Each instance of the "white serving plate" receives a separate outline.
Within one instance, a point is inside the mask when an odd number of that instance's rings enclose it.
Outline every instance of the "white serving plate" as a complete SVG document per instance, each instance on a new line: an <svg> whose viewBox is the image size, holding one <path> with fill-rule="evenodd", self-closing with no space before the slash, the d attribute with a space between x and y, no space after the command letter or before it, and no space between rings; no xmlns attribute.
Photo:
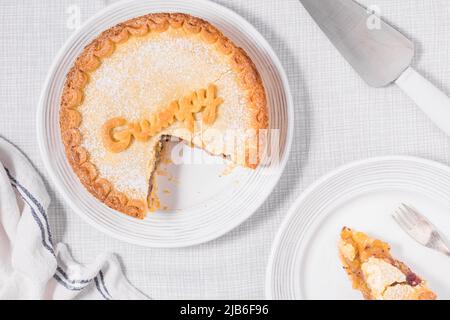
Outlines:
<svg viewBox="0 0 450 320"><path fill-rule="evenodd" d="M450 168L436 162L410 157L385 157L366 160L342 167L322 178L301 195L291 208L276 237L273 245L266 276L266 297L272 299L362 299L361 294L351 288L351 284L341 266L338 258L337 245L341 228L345 226L359 230L391 243L393 255L410 266L413 271L427 280L440 299L450 299L450 279L447 275L450 268L450 258L421 246L404 233L390 215L403 203L411 204L430 219L448 238L450 229Z"/></svg>
<svg viewBox="0 0 450 320"><path fill-rule="evenodd" d="M152 247L179 247L199 244L219 237L237 226L253 214L269 195L277 183L286 164L292 140L293 122L293 104L286 75L277 57L265 39L244 19L229 9L208 1L198 0L185 1L179 0L151 1L140 1L136 0L116 3L95 15L74 33L61 50L54 62L45 84L41 97L37 113L37 129L39 146L44 163L53 183L76 213L93 226L113 237L132 243ZM167 181L161 181L161 190L168 189L170 194L160 194L163 204L170 207L164 211L151 214L143 221L128 217L109 208L90 195L82 186L66 161L60 137L58 119L59 103L65 77L72 63L85 46L102 31L120 22L152 12L183 12L206 19L216 26L238 45L244 48L254 61L263 79L269 103L270 128L280 129L280 159L277 165L269 167L261 167L256 170L237 168L228 174L222 176L227 164L169 166L166 171L178 182L174 184ZM195 150L196 156L209 157L199 150Z"/></svg>

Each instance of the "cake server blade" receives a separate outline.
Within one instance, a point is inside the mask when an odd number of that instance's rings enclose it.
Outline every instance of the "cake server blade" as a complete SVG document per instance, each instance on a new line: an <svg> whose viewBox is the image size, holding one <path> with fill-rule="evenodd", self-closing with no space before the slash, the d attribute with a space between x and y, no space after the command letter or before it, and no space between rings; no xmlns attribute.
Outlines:
<svg viewBox="0 0 450 320"><path fill-rule="evenodd" d="M394 82L445 132L450 135L450 98L417 72L410 65L414 55L414 44L405 36L358 3L352 0L299 0L321 29L343 56L368 85L375 87L382 87Z"/></svg>
<svg viewBox="0 0 450 320"><path fill-rule="evenodd" d="M371 86L382 87L396 80L411 64L414 53L414 45L410 40L386 23L380 20L374 23L373 19L378 19L368 10L352 0L300 0L302 4L329 39L361 77Z"/></svg>

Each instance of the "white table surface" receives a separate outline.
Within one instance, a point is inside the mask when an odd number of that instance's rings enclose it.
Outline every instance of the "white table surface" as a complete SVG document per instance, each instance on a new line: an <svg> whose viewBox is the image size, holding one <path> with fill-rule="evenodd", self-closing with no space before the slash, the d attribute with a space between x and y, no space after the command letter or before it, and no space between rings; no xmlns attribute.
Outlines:
<svg viewBox="0 0 450 320"><path fill-rule="evenodd" d="M101 252L110 251L118 254L128 277L137 287L154 298L223 299L264 299L264 276L272 240L287 210L294 200L305 188L322 175L342 164L369 157L395 154L420 156L450 165L450 139L441 132L395 87L380 89L369 88L354 73L315 25L297 0L219 0L222 4L234 10L251 22L266 38L279 56L287 72L293 92L296 112L294 142L290 159L284 174L275 190L262 207L244 224L217 240L198 246L180 249L150 249L127 244L104 235L81 220L65 203L56 189L48 184L53 201L50 212L50 221L55 240L67 243L78 260L88 263ZM72 32L68 8L75 5L80 10L82 21L113 1L65 0L45 0L33 1L1 0L0 8L0 134L22 148L49 184L37 146L35 127L35 111L45 76L56 53ZM416 56L413 65L446 92L450 95L450 0L362 0L364 4L377 4L386 18L417 42Z"/></svg>

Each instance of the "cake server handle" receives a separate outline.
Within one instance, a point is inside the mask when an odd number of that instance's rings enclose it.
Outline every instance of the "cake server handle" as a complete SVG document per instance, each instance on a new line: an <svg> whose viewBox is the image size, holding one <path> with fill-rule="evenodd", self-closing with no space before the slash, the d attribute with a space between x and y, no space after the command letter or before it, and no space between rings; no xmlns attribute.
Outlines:
<svg viewBox="0 0 450 320"><path fill-rule="evenodd" d="M409 67L395 82L427 115L434 123L448 135L450 136L450 98L445 93L440 90L411 67Z"/></svg>

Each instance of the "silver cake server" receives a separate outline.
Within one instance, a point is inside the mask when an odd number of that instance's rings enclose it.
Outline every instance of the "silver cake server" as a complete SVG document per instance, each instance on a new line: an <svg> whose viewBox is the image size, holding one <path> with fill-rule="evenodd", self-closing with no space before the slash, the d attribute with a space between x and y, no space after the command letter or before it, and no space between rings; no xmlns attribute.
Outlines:
<svg viewBox="0 0 450 320"><path fill-rule="evenodd" d="M329 39L366 83L374 87L383 87L391 83L395 83L445 132L450 136L450 98L422 76L410 66L414 55L414 43L398 31L377 17L371 12L358 3L352 0L299 0Z"/></svg>

